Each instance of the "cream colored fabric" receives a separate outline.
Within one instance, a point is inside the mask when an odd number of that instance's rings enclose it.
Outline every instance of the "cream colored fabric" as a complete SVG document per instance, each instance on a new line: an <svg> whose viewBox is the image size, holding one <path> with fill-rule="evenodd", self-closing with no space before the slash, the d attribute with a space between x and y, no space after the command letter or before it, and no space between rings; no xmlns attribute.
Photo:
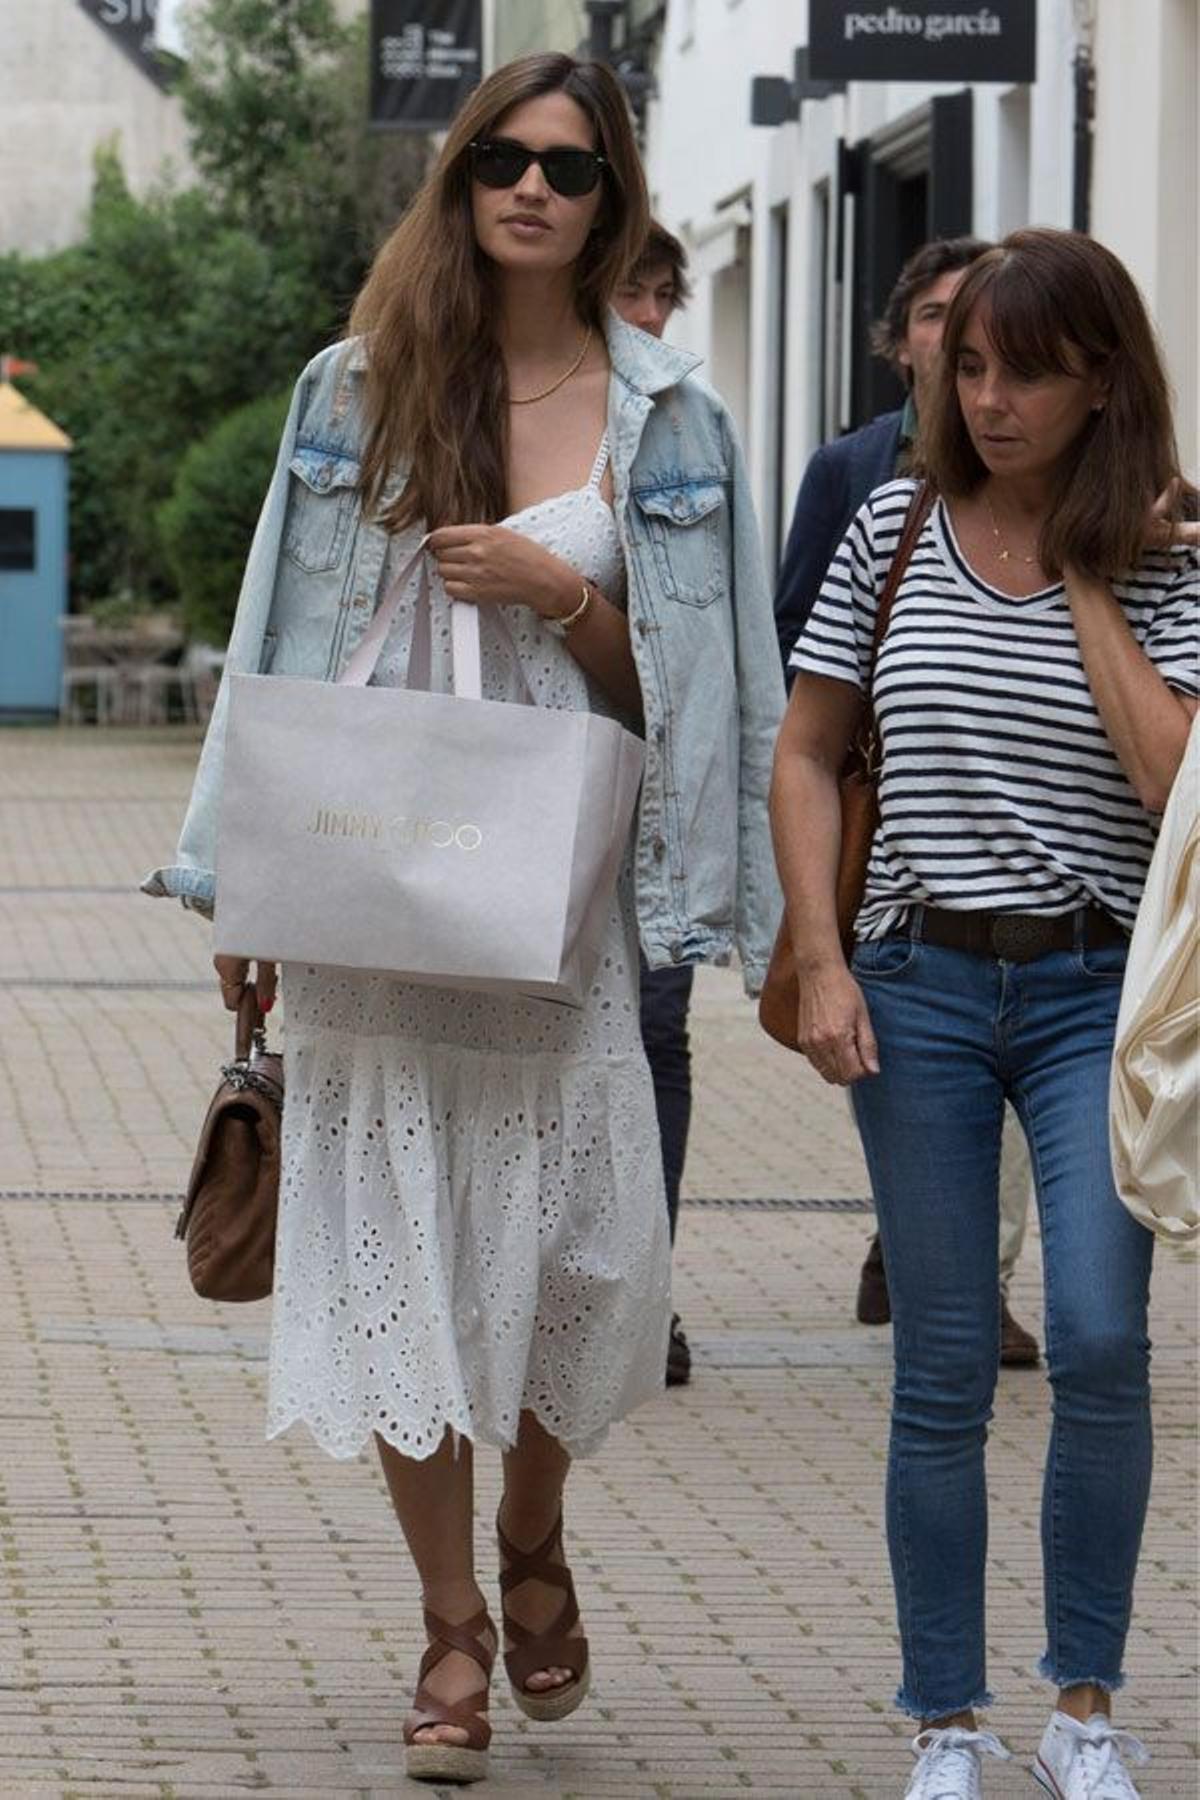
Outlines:
<svg viewBox="0 0 1200 1800"><path fill-rule="evenodd" d="M1120 1197L1136 1218L1158 1235L1181 1242L1200 1234L1200 968L1196 931L1200 917L1200 719L1198 715L1164 817L1132 938L1116 1034L1110 1097L1110 1126L1114 1174Z"/></svg>

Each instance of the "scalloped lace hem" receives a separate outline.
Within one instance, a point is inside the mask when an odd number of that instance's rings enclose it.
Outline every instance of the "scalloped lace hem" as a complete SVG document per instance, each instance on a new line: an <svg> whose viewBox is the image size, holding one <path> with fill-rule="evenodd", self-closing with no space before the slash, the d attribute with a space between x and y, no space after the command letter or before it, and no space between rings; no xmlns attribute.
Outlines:
<svg viewBox="0 0 1200 1800"><path fill-rule="evenodd" d="M406 1459L424 1462L438 1450L447 1431L470 1443L506 1452L516 1447L516 1428L507 1432L491 1423L472 1420L468 1415L448 1416L435 1426L425 1426L416 1443L411 1428L404 1434L386 1423L378 1426L360 1425L351 1434L320 1412L297 1404L269 1414L265 1441L272 1441L299 1426L306 1428L319 1448L336 1461L356 1461L379 1437ZM574 1461L589 1459L602 1448L612 1427L665 1389L666 1342L664 1334L664 1381L629 1399L612 1417L575 1435L564 1435L561 1420L554 1418L549 1410L533 1402L520 1410L530 1412L548 1435L556 1437Z"/></svg>

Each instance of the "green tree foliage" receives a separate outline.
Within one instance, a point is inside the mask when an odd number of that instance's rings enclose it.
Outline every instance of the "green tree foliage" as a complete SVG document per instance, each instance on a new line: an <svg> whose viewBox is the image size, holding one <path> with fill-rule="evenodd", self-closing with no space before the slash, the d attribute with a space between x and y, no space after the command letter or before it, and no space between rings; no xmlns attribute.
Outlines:
<svg viewBox="0 0 1200 1800"><path fill-rule="evenodd" d="M176 467L187 446L248 397L281 387L330 333L334 311L328 299L253 236L233 226L202 190L160 192L141 202L130 195L113 151L99 156L89 232L83 245L38 261L10 257L0 264L0 343L37 362L40 374L25 385L32 399L73 437L71 538L73 584L90 599L126 590L150 599L167 596L172 584L156 526L156 507L171 491Z"/></svg>
<svg viewBox="0 0 1200 1800"><path fill-rule="evenodd" d="M0 348L38 362L40 374L21 385L73 437L71 535L73 588L86 601L126 590L148 600L169 597L184 565L174 539L168 556L163 534L182 459L232 413L289 386L306 360L339 331L376 244L401 211L423 172L424 142L371 133L367 125L366 21L341 27L328 0L207 0L197 19L190 63L181 86L198 184L182 189L165 184L144 200L131 196L112 148L99 154L89 229L83 243L49 257L0 256ZM222 501L214 534L223 533L235 508ZM193 507L189 516L202 544L207 536Z"/></svg>
<svg viewBox="0 0 1200 1800"><path fill-rule="evenodd" d="M269 483L290 395L284 394L262 397L230 413L213 430L190 446L177 469L173 493L158 509L157 527L182 598L184 623L191 633L204 641L223 645L228 637L245 561L259 509Z"/></svg>
<svg viewBox="0 0 1200 1800"><path fill-rule="evenodd" d="M189 33L188 60L180 91L191 132L193 159L232 221L252 229L267 242L290 244L308 228L309 206L324 214L337 175L327 168L340 148L337 98L329 74L343 38L329 0L211 0ZM314 176L319 186L315 195L308 186Z"/></svg>
<svg viewBox="0 0 1200 1800"><path fill-rule="evenodd" d="M368 100L367 18L339 26L330 0L208 0L189 35L189 60L180 91L191 132L192 157L231 219L304 267L342 313L356 292L379 238L397 216L421 178L426 146L408 136L373 133L366 127Z"/></svg>

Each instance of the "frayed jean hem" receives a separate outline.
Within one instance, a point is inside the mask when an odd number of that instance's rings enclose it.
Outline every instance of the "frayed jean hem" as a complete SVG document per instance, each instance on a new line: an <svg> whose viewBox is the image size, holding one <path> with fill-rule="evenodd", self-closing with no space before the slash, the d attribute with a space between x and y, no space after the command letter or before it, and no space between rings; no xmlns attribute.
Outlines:
<svg viewBox="0 0 1200 1800"><path fill-rule="evenodd" d="M1115 1693L1125 1686L1126 1678L1124 1674L1119 1674L1113 1679L1107 1679L1092 1673L1077 1674L1071 1673L1065 1674L1058 1672L1048 1654L1041 1658L1037 1666L1037 1672L1041 1677L1062 1689L1088 1685L1108 1694Z"/></svg>
<svg viewBox="0 0 1200 1800"><path fill-rule="evenodd" d="M894 1704L900 1709L918 1722L949 1717L961 1712L988 1708L994 1704L994 1695L985 1688L974 1697L952 1701L944 1705L932 1706L918 1704L900 1687L895 1695Z"/></svg>

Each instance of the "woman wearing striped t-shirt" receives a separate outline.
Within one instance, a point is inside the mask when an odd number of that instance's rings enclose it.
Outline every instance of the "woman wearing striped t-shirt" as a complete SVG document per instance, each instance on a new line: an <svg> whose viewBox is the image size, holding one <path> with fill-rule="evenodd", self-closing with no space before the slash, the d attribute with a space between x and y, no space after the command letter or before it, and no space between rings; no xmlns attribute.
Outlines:
<svg viewBox="0 0 1200 1800"><path fill-rule="evenodd" d="M910 1795L979 1795L983 1754L1002 1749L973 1712L985 1703L984 1597L987 1515L983 1449L998 1366L997 1171L1004 1100L1016 1105L1030 1145L1042 1222L1048 1359L1055 1409L1042 1512L1048 1646L1041 1670L1060 1690L1034 1772L1053 1796L1136 1796L1126 1761L1143 1761L1142 1747L1109 1723L1109 1694L1118 1686L1152 1463L1146 1322L1152 1239L1119 1205L1109 1165L1106 1093L1125 951L1164 804L1197 706L1200 586L1193 492L1180 481L1165 379L1144 306L1127 272L1108 251L1077 233L1019 231L969 269L947 316L938 393L922 419L924 464L938 493L896 597L873 686L884 751L880 815L850 969L839 948L834 899L839 823L836 775L859 713L876 606L915 488L906 480L875 490L852 523L791 662L798 672L777 752L772 811L800 984L800 1045L827 1081L850 1084L876 1199L893 1303L896 1367L886 1512L905 1668L898 1702L922 1722Z"/></svg>

